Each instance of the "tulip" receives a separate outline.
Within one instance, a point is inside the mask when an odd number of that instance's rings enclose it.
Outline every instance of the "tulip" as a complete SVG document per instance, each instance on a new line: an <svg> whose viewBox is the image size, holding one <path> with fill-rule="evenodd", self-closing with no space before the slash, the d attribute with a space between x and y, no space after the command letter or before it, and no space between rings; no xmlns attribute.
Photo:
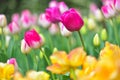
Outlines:
<svg viewBox="0 0 120 80"><path fill-rule="evenodd" d="M82 65L85 59L86 55L86 52L82 49L84 48L76 48L74 49L69 53L68 57L70 65L70 66L74 68L74 67L78 67Z"/></svg>
<svg viewBox="0 0 120 80"><path fill-rule="evenodd" d="M101 9L103 14L105 18L110 18L114 16L115 15L115 11L112 6L111 4L107 5L102 6L102 8Z"/></svg>
<svg viewBox="0 0 120 80"><path fill-rule="evenodd" d="M67 5L66 6L65 2L61 1L63 2L59 2L58 5L59 8L61 13L63 13L69 9Z"/></svg>
<svg viewBox="0 0 120 80"><path fill-rule="evenodd" d="M95 3L91 3L90 6L90 11L94 14L95 14L97 9L98 9L97 5Z"/></svg>
<svg viewBox="0 0 120 80"><path fill-rule="evenodd" d="M51 8L47 8L46 11L46 17L50 22L55 23L60 21L60 15L61 15L60 11L58 7L53 7Z"/></svg>
<svg viewBox="0 0 120 80"><path fill-rule="evenodd" d="M93 42L94 46L99 46L100 45L100 41L98 33L97 35L96 33L93 39Z"/></svg>
<svg viewBox="0 0 120 80"><path fill-rule="evenodd" d="M101 34L101 39L104 41L106 41L108 36L106 29L102 29Z"/></svg>
<svg viewBox="0 0 120 80"><path fill-rule="evenodd" d="M7 20L5 15L1 14L0 15L0 27L5 27L7 24Z"/></svg>
<svg viewBox="0 0 120 80"><path fill-rule="evenodd" d="M33 29L34 30L30 30L25 33L24 38L27 44L32 48L39 48L42 44L43 41L40 35Z"/></svg>
<svg viewBox="0 0 120 80"><path fill-rule="evenodd" d="M59 31L58 25L53 23L52 23L50 27L49 28L49 32L53 35L57 34Z"/></svg>
<svg viewBox="0 0 120 80"><path fill-rule="evenodd" d="M113 4L114 0L102 0L103 5Z"/></svg>
<svg viewBox="0 0 120 80"><path fill-rule="evenodd" d="M15 34L19 32L20 30L20 28L16 22L12 21L8 26L9 30L12 34Z"/></svg>
<svg viewBox="0 0 120 80"><path fill-rule="evenodd" d="M31 14L29 10L24 10L21 15L21 19L20 20L23 28L27 28L31 26Z"/></svg>
<svg viewBox="0 0 120 80"><path fill-rule="evenodd" d="M114 0L114 6L116 10L120 11L120 0Z"/></svg>
<svg viewBox="0 0 120 80"><path fill-rule="evenodd" d="M94 19L90 18L88 20L88 29L90 30L94 30L96 26L96 23Z"/></svg>
<svg viewBox="0 0 120 80"><path fill-rule="evenodd" d="M49 7L51 8L52 7L57 7L58 6L58 2L55 0L51 0L49 3Z"/></svg>
<svg viewBox="0 0 120 80"><path fill-rule="evenodd" d="M14 22L19 23L19 21L20 17L18 13L16 13L12 15L12 21L16 21Z"/></svg>
<svg viewBox="0 0 120 80"><path fill-rule="evenodd" d="M31 49L24 39L21 41L21 52L26 54L30 52L31 50Z"/></svg>
<svg viewBox="0 0 120 80"><path fill-rule="evenodd" d="M82 27L84 23L83 20L76 10L73 8L71 8L71 9L63 13L61 17L61 21L69 31L73 32L74 31L79 31L81 27Z"/></svg>
<svg viewBox="0 0 120 80"><path fill-rule="evenodd" d="M17 62L15 58L9 58L11 59L7 60L7 63L10 64L14 65L16 72L18 70L18 66Z"/></svg>
<svg viewBox="0 0 120 80"><path fill-rule="evenodd" d="M72 33L66 29L66 27L61 23L59 23L60 29L61 34L64 36L70 36Z"/></svg>
<svg viewBox="0 0 120 80"><path fill-rule="evenodd" d="M48 28L49 24L50 26L50 21L47 20L46 15L47 14L43 13L41 14L40 15L38 20L38 24L43 27L46 28Z"/></svg>

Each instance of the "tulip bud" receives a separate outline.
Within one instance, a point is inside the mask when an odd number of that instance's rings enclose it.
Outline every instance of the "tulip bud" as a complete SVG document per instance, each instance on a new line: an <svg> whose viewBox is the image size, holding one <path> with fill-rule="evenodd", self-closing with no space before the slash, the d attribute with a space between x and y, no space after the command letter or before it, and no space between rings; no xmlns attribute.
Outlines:
<svg viewBox="0 0 120 80"><path fill-rule="evenodd" d="M91 18L89 18L88 21L88 29L91 30L95 29L96 25L95 21Z"/></svg>
<svg viewBox="0 0 120 80"><path fill-rule="evenodd" d="M53 7L51 8L47 8L46 11L46 17L48 20L49 21L53 23L59 22L60 20L60 15L61 15L60 11L58 7Z"/></svg>
<svg viewBox="0 0 120 80"><path fill-rule="evenodd" d="M120 11L120 0L114 0L114 6L117 11Z"/></svg>
<svg viewBox="0 0 120 80"><path fill-rule="evenodd" d="M24 39L21 41L21 52L26 54L30 52L31 50L31 49Z"/></svg>
<svg viewBox="0 0 120 80"><path fill-rule="evenodd" d="M12 34L16 34L16 33L20 32L20 28L17 23L13 21L14 22L11 22L8 26L9 30Z"/></svg>
<svg viewBox="0 0 120 80"><path fill-rule="evenodd" d="M93 42L94 46L99 46L100 45L100 41L98 33L97 35L96 33L93 39Z"/></svg>
<svg viewBox="0 0 120 80"><path fill-rule="evenodd" d="M52 23L50 27L49 28L49 32L53 35L57 34L59 31L58 25L53 23Z"/></svg>
<svg viewBox="0 0 120 80"><path fill-rule="evenodd" d="M101 6L103 7L101 9L103 14L105 18L110 18L114 16L115 16L115 11L112 6L112 4L108 4L108 5Z"/></svg>
<svg viewBox="0 0 120 80"><path fill-rule="evenodd" d="M47 14L43 13L41 14L40 15L38 20L38 24L43 27L46 28L48 28L49 24L50 26L50 21L47 20L46 15Z"/></svg>
<svg viewBox="0 0 120 80"><path fill-rule="evenodd" d="M18 70L18 66L17 62L15 58L12 58L6 61L8 62L6 63L14 65L15 69L16 72Z"/></svg>
<svg viewBox="0 0 120 80"><path fill-rule="evenodd" d="M54 53L59 50L55 47L56 48L54 48L52 53Z"/></svg>
<svg viewBox="0 0 120 80"><path fill-rule="evenodd" d="M0 27L5 27L7 24L7 20L5 15L1 14L0 15Z"/></svg>
<svg viewBox="0 0 120 80"><path fill-rule="evenodd" d="M106 41L108 36L107 33L106 29L102 29L101 34L101 39L104 41Z"/></svg>
<svg viewBox="0 0 120 80"><path fill-rule="evenodd" d="M34 30L30 30L25 33L24 38L26 42L30 47L36 49L34 48L39 48L42 44L43 40L42 39L40 35L39 37L39 34L33 29Z"/></svg>
<svg viewBox="0 0 120 80"><path fill-rule="evenodd" d="M70 36L72 33L66 29L66 27L61 23L59 23L60 29L61 34L64 36Z"/></svg>
<svg viewBox="0 0 120 80"><path fill-rule="evenodd" d="M6 42L6 47L8 47L11 37L9 36L5 36Z"/></svg>
<svg viewBox="0 0 120 80"><path fill-rule="evenodd" d="M82 27L84 23L83 20L76 10L73 8L70 9L62 14L61 17L61 21L69 31L73 32L74 31L79 31L81 27Z"/></svg>
<svg viewBox="0 0 120 80"><path fill-rule="evenodd" d="M63 2L59 2L58 5L59 8L61 13L63 13L69 9L67 5L66 6L65 2L61 1Z"/></svg>
<svg viewBox="0 0 120 80"><path fill-rule="evenodd" d="M2 33L2 28L0 28L0 36Z"/></svg>
<svg viewBox="0 0 120 80"><path fill-rule="evenodd" d="M86 34L87 33L87 29L86 26L83 26L80 31L82 34Z"/></svg>

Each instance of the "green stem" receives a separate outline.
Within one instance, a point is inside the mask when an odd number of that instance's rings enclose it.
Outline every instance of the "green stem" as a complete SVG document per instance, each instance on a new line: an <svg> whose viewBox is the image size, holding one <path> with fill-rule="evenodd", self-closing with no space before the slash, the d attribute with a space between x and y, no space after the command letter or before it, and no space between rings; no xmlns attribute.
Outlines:
<svg viewBox="0 0 120 80"><path fill-rule="evenodd" d="M85 51L85 47L83 39L81 34L79 30L78 32L79 36L83 47Z"/></svg>
<svg viewBox="0 0 120 80"><path fill-rule="evenodd" d="M40 47L40 50L45 58L49 66L51 65L51 64L44 51L44 49L43 51ZM55 77L53 73L51 73L53 80L55 80Z"/></svg>
<svg viewBox="0 0 120 80"><path fill-rule="evenodd" d="M71 68L70 72L73 77L73 80L77 80L77 77L76 77L74 69Z"/></svg>
<svg viewBox="0 0 120 80"><path fill-rule="evenodd" d="M6 54L5 45L5 37L3 29L3 26L2 29L2 36L1 34L2 42L2 48L5 54Z"/></svg>

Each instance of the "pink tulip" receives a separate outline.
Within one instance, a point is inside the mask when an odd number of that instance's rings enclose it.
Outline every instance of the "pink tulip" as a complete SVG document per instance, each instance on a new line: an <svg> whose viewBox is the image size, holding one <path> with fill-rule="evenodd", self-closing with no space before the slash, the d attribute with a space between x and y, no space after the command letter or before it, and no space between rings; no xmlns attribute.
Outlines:
<svg viewBox="0 0 120 80"><path fill-rule="evenodd" d="M5 15L4 14L0 14L0 27L5 27L7 24L7 20Z"/></svg>
<svg viewBox="0 0 120 80"><path fill-rule="evenodd" d="M7 60L7 63L10 64L14 65L16 72L18 70L18 66L17 62L15 58L9 58L11 59Z"/></svg>
<svg viewBox="0 0 120 80"><path fill-rule="evenodd" d="M41 14L40 15L38 20L38 24L43 27L46 28L50 25L50 21L47 20L45 13L43 13Z"/></svg>
<svg viewBox="0 0 120 80"><path fill-rule="evenodd" d="M20 30L20 28L16 22L12 21L8 26L9 30L12 34L15 34L19 32Z"/></svg>
<svg viewBox="0 0 120 80"><path fill-rule="evenodd" d="M21 23L23 27L23 28L27 28L31 26L31 14L29 10L24 10L21 15Z"/></svg>
<svg viewBox="0 0 120 80"><path fill-rule="evenodd" d="M36 25L37 21L37 16L36 15L32 15L31 18L31 23L32 25Z"/></svg>
<svg viewBox="0 0 120 80"><path fill-rule="evenodd" d="M115 0L102 0L103 5L113 4L113 1Z"/></svg>
<svg viewBox="0 0 120 80"><path fill-rule="evenodd" d="M79 31L82 26L84 25L84 21L83 20L76 10L73 8L70 9L62 14L61 19L61 21L65 26L68 30L72 32L73 31Z"/></svg>
<svg viewBox="0 0 120 80"><path fill-rule="evenodd" d="M114 0L114 6L116 10L120 11L120 0Z"/></svg>
<svg viewBox="0 0 120 80"><path fill-rule="evenodd" d="M33 29L34 30L30 30L25 33L24 38L27 44L32 48L39 48L42 44L43 41L42 40L41 36Z"/></svg>
<svg viewBox="0 0 120 80"><path fill-rule="evenodd" d="M115 15L115 11L112 6L113 5L108 4L110 5L103 5L101 9L103 14L105 18L110 18L114 16Z"/></svg>
<svg viewBox="0 0 120 80"><path fill-rule="evenodd" d="M99 9L98 8L96 4L95 3L91 3L90 6L90 11L94 14L97 12L95 11Z"/></svg>
<svg viewBox="0 0 120 80"><path fill-rule="evenodd" d="M61 15L60 11L58 7L53 7L51 8L47 8L46 11L46 17L50 22L55 23L60 21L60 15Z"/></svg>
<svg viewBox="0 0 120 80"><path fill-rule="evenodd" d="M61 22L59 23L61 35L64 36L70 36L72 33L66 29L66 28Z"/></svg>
<svg viewBox="0 0 120 80"><path fill-rule="evenodd" d="M18 13L16 13L12 15L12 21L16 21L14 22L19 23L19 21L20 17Z"/></svg>
<svg viewBox="0 0 120 80"><path fill-rule="evenodd" d="M49 26L49 30L50 34L54 35L58 33L59 32L59 28L57 24L52 23L50 27Z"/></svg>
<svg viewBox="0 0 120 80"><path fill-rule="evenodd" d="M58 5L59 8L61 13L63 13L69 9L67 5L66 6L65 2L61 1L63 2L59 2Z"/></svg>
<svg viewBox="0 0 120 80"><path fill-rule="evenodd" d="M31 50L31 49L24 39L21 41L21 52L25 54L29 53Z"/></svg>
<svg viewBox="0 0 120 80"><path fill-rule="evenodd" d="M58 6L58 2L55 0L51 0L49 3L49 7L57 7Z"/></svg>

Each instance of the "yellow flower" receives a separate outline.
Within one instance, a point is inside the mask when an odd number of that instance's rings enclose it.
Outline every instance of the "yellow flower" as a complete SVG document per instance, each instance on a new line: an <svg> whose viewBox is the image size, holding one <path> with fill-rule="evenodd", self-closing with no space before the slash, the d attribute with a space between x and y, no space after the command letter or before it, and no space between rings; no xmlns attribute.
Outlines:
<svg viewBox="0 0 120 80"><path fill-rule="evenodd" d="M6 64L4 67L4 73L3 73L5 78L9 80L10 78L11 80L12 75L13 77L14 71L14 65L10 64Z"/></svg>
<svg viewBox="0 0 120 80"><path fill-rule="evenodd" d="M114 57L114 59L118 57L120 58L120 50L119 46L114 45L109 43L110 42L106 42L105 45L104 49L101 50L100 54L100 58L107 57L108 57L113 59Z"/></svg>
<svg viewBox="0 0 120 80"><path fill-rule="evenodd" d="M52 64L52 65L47 67L47 71L48 70L54 73L59 74L63 74L69 71L70 71L71 67L73 69L78 67L82 65L84 60L85 60L86 54L84 50L82 49L84 48L75 48L77 49L73 49L67 56L67 53L63 51L57 51L50 56L50 57Z"/></svg>
<svg viewBox="0 0 120 80"><path fill-rule="evenodd" d="M84 48L76 48L72 50L68 55L69 62L71 67L78 67L82 65L85 59L86 55L86 52L82 49Z"/></svg>
<svg viewBox="0 0 120 80"><path fill-rule="evenodd" d="M26 78L28 79L26 80L49 80L50 75L45 72L41 71L39 72L33 71L29 71L27 74Z"/></svg>
<svg viewBox="0 0 120 80"><path fill-rule="evenodd" d="M95 69L97 62L96 58L91 56L87 56L83 64L83 69L85 74L88 74Z"/></svg>

